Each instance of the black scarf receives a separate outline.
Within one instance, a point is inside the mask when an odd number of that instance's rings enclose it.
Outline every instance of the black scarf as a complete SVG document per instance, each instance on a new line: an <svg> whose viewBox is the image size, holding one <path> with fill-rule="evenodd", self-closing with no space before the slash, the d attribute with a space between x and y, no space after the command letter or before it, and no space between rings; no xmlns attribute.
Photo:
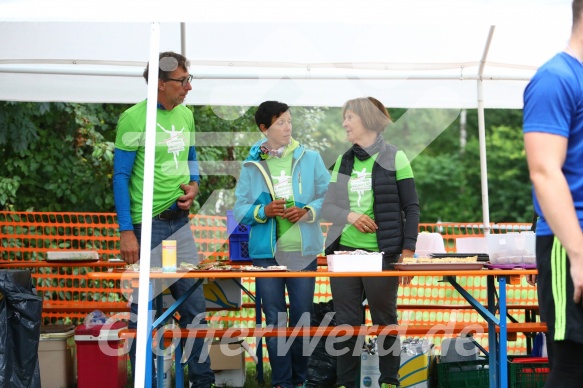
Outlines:
<svg viewBox="0 0 583 388"><path fill-rule="evenodd" d="M355 155L358 159L362 161L366 160L375 154L379 152L380 148L384 141L383 137L379 134L375 140L373 144L368 147L362 148L360 145L356 144L353 145L352 149Z"/></svg>

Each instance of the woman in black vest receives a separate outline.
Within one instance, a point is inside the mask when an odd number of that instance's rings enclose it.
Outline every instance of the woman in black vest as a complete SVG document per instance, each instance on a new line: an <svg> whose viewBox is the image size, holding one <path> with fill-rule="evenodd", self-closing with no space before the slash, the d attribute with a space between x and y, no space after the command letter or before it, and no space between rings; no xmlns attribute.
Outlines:
<svg viewBox="0 0 583 388"><path fill-rule="evenodd" d="M383 270L389 269L390 265L414 254L418 232L419 206L413 175L408 159L403 152L393 145L386 143L381 134L391 121L389 114L384 105L373 97L348 100L343 107L343 124L352 147L337 159L322 210L323 218L333 223L327 235L326 252L363 250L383 253ZM362 304L365 297L368 301L373 324L384 325L397 324L397 293L400 279L403 284L409 284L410 278L386 277L335 277L330 279L337 323L358 326L363 323L364 311ZM396 336L378 337L380 375L378 384L382 387L399 386L398 373L400 363L400 343ZM337 343L337 385L351 388L355 387L355 378L359 372L360 349L355 350L358 337L354 336L345 341Z"/></svg>

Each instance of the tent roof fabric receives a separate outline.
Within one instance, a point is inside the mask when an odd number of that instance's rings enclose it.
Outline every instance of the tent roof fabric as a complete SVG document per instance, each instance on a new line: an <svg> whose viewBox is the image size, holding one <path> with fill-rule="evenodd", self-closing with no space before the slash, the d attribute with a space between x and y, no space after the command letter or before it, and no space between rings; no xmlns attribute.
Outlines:
<svg viewBox="0 0 583 388"><path fill-rule="evenodd" d="M160 49L182 52L191 60L191 72L195 77L186 104L254 106L267 99L283 100L291 105L314 106L339 106L348 99L372 94L391 107L444 108L477 108L477 80L483 79L485 108L522 108L522 90L538 66L564 47L570 32L570 0L511 1L449 0L437 2L417 1L386 1L381 4L367 0L347 5L341 2L295 2L275 13L271 2L260 1L242 2L220 0L195 6L192 2L176 1L171 8L148 2L126 9L107 0L87 6L85 2L59 1L48 10L46 3L30 0L16 2L0 0L0 36L7 38L0 47L0 100L134 103L146 97L145 83L141 75L148 59L152 22L160 22Z"/></svg>

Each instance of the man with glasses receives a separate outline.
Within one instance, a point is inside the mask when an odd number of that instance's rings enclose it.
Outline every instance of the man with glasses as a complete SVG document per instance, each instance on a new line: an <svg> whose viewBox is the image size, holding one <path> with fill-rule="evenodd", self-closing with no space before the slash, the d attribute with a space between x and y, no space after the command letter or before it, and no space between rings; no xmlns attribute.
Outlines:
<svg viewBox="0 0 583 388"><path fill-rule="evenodd" d="M154 186L152 215L151 258L151 267L161 267L162 240L176 240L177 263L185 262L198 263L198 253L189 222L189 210L198 192L199 175L194 144L194 114L182 104L191 88L192 77L188 72L189 63L184 56L171 52L160 53L157 85L156 145L154 167ZM139 261L141 235L145 152L145 137L147 102L144 100L126 110L118 121L115 146L113 187L120 234L120 250L122 259L130 265ZM214 377L206 351L201 353L204 343L203 338L194 340L188 363L188 376L193 388L206 388L214 385ZM201 286L179 307L180 327L205 324L206 303ZM179 279L169 286L172 296L178 300L194 283L194 279ZM129 328L136 328L138 305L132 302ZM134 341L130 349L130 360L133 372L135 367L135 353L136 345ZM148 83L149 64L142 75ZM134 302L138 301L137 289L131 298ZM189 343L184 352L189 352Z"/></svg>

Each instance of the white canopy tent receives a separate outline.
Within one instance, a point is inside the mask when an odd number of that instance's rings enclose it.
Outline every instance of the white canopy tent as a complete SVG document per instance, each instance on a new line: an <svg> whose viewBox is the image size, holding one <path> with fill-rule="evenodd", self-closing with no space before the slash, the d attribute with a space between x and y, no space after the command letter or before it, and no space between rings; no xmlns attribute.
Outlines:
<svg viewBox="0 0 583 388"><path fill-rule="evenodd" d="M570 32L571 20L570 0L445 0L439 1L401 0L347 2L302 0L291 2L218 0L196 3L180 0L169 3L144 1L133 3L106 0L95 3L64 0L47 2L0 0L0 100L135 103L150 95L155 100L154 88L147 89L141 76L147 60L157 64L157 52L170 50L184 53L191 61L190 71L195 77L186 104L252 106L268 99L280 100L294 106L339 106L350 98L373 95L390 107L479 109L484 227L488 231L489 219L483 108L521 108L524 87L539 65L565 47ZM143 386L144 359L139 359L135 386ZM138 326L138 356L145 345L146 331ZM142 269L148 271L149 259L142 258ZM148 275L144 272L139 285L146 284ZM149 117L148 128L153 128L153 113Z"/></svg>
<svg viewBox="0 0 583 388"><path fill-rule="evenodd" d="M375 95L389 107L478 108L477 81L482 79L485 108L521 108L522 90L536 68L554 53L563 49L570 32L570 0L522 1L471 0L461 1L362 1L357 3L297 1L274 10L275 3L259 1L216 1L197 5L179 0L163 8L157 3L142 2L123 7L125 3L108 0L94 3L65 1L40 2L0 0L0 100L100 102L118 102L133 103L144 98L146 91L141 75L150 54L150 22L160 22L160 49L182 52L192 61L191 71L196 78L186 104L236 105L247 106L256 105L266 99L277 98L291 105L316 106L339 106L348 99L361 95ZM490 26L496 27L490 37Z"/></svg>

